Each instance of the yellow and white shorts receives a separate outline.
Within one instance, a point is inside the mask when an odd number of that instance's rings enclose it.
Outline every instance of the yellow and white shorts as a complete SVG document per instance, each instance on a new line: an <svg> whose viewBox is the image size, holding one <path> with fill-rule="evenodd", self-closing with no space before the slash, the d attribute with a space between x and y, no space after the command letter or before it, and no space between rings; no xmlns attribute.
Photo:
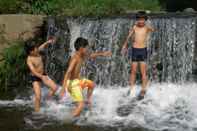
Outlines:
<svg viewBox="0 0 197 131"><path fill-rule="evenodd" d="M82 90L85 88L92 88L93 90L94 86L94 82L90 80L86 79L75 79L73 80L68 80L67 83L67 88L70 94L74 101L79 102L83 101L83 95Z"/></svg>

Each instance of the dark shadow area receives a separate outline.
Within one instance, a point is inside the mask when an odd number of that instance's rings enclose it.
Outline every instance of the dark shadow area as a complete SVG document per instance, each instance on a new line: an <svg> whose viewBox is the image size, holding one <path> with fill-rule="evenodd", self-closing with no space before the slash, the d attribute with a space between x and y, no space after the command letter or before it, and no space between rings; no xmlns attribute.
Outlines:
<svg viewBox="0 0 197 131"><path fill-rule="evenodd" d="M182 11L187 8L192 8L196 10L197 10L197 1L195 0L159 0L161 5L162 5L163 8L170 12Z"/></svg>
<svg viewBox="0 0 197 131"><path fill-rule="evenodd" d="M196 31L194 32L196 32L195 36L196 34L195 41L194 54L193 67L193 74L194 80L197 80L197 24L196 27ZM196 21L197 23L197 20Z"/></svg>

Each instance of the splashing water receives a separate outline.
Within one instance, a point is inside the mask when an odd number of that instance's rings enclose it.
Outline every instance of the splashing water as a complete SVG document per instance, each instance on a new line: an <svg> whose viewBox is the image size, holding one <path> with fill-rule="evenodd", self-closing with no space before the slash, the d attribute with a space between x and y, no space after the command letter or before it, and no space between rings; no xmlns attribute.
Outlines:
<svg viewBox="0 0 197 131"><path fill-rule="evenodd" d="M179 85L170 83L156 84L152 83L150 86L146 96L144 100L140 101L134 100L136 98L130 98L127 94L128 88L114 87L109 88L105 89L103 88L96 88L93 95L93 106L91 111L87 116L87 111L82 112L82 114L75 124L80 125L84 125L105 126L127 128L142 127L146 129L153 130L197 130L197 110L196 112L197 104L197 98L196 91L197 93L196 83L191 84L188 83ZM28 126L32 126L36 127L36 121L40 121L36 128L46 126L46 123L51 124L57 123L54 121L59 121L63 123L69 122L70 118L71 111L74 107L70 98L68 94L64 102L55 101L49 101L42 105L41 110L37 118L34 114L34 119L29 116L25 116L25 121ZM13 101L0 101L0 108L7 106L15 107L26 106L32 106L32 102L17 99ZM139 87L137 87L137 95L140 91Z"/></svg>
<svg viewBox="0 0 197 131"><path fill-rule="evenodd" d="M128 83L130 69L130 65L127 57L120 55L122 44L128 34L129 28L135 23L134 19L117 17L118 18L97 18L93 19L89 18L50 18L48 22L48 35L57 35L59 42L48 47L45 61L46 65L45 69L51 77L60 82L62 80L68 58L73 52L73 44L77 37L83 37L89 40L91 50L96 51L110 50L114 53L111 58L107 59L97 58L94 64L87 65L87 71L83 71L85 76L94 80L99 86L94 90L93 99L93 106L91 111L84 109L81 115L74 123L77 125L83 125L103 127L116 127L129 130L133 128L138 127L148 130L168 130L189 131L197 130L197 94L197 83L189 83L193 69L194 49L196 37L196 16L188 16L187 18L181 16L161 17L154 17L148 23L154 26L158 31L151 34L148 40L148 71L149 77L152 82L150 85L145 99L138 101L134 98L130 98L127 94L130 87L125 87ZM75 105L73 103L68 94L63 101L56 100L44 101L43 100L40 113L30 113L24 114L24 120L27 128L41 129L50 124L55 125L58 123L72 123L71 112ZM17 99L13 101L0 101L0 109L6 107L16 107L30 112L28 107L33 108L33 96L30 101ZM136 95L139 94L140 88L138 85ZM43 96L45 96L47 91L43 89ZM154 83L162 80L163 83ZM179 82L173 84L172 82Z"/></svg>
<svg viewBox="0 0 197 131"><path fill-rule="evenodd" d="M111 50L113 54L110 59L102 59L98 58L93 66L91 64L87 65L87 69L83 75L94 80L97 84L101 86L96 89L94 93L94 103L91 115L88 118L85 122L79 120L78 124L83 124L104 126L143 127L152 130L191 130L196 129L195 108L196 104L195 102L196 96L194 92L196 84L189 83L192 75L195 44L196 34L196 16L162 16L153 18L147 23L158 30L150 35L147 43L148 49L148 72L149 78L153 83L151 84L145 99L141 101L137 101L128 97L127 94L128 88L124 88L121 86L129 85L128 81L130 72L130 64L127 57L120 54L122 45L128 33L129 29L136 21L127 17L107 18L67 18L63 20L62 19L54 18L50 19L49 25L52 25L52 29L57 28L61 33L57 36L64 39L58 44L66 45L70 50L69 52L65 52L66 55L71 55L73 51L73 43L77 37L83 37L89 40L91 50L96 51ZM54 58L57 55L53 49L53 55L46 64L50 65L52 57ZM64 35L65 28L61 29L63 24L66 28L66 33L71 35ZM159 81L167 83L159 84L153 82L159 82ZM137 92L139 93L139 88Z"/></svg>

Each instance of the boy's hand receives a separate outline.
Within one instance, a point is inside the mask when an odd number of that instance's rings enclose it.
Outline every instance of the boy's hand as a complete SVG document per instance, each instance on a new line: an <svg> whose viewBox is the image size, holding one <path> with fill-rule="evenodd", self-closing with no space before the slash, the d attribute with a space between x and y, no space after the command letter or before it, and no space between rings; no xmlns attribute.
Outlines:
<svg viewBox="0 0 197 131"><path fill-rule="evenodd" d="M55 38L51 38L53 39L50 39L46 42L49 43L55 43L56 39L55 41Z"/></svg>
<svg viewBox="0 0 197 131"><path fill-rule="evenodd" d="M42 75L41 78L44 83L49 80L49 77L46 75Z"/></svg>
<svg viewBox="0 0 197 131"><path fill-rule="evenodd" d="M62 99L66 93L67 91L68 93L67 87L67 83L66 85L64 81L62 87L62 88L60 92L60 98Z"/></svg>
<svg viewBox="0 0 197 131"><path fill-rule="evenodd" d="M50 39L46 42L49 43L53 43L53 39Z"/></svg>
<svg viewBox="0 0 197 131"><path fill-rule="evenodd" d="M60 90L59 96L60 102L62 102L66 101L67 97L67 91L68 93L67 88L65 90L65 87L62 87L61 92Z"/></svg>
<svg viewBox="0 0 197 131"><path fill-rule="evenodd" d="M61 89L60 94L60 95L61 100L64 96L66 92L65 89ZM63 88L64 88L64 87L63 86Z"/></svg>
<svg viewBox="0 0 197 131"><path fill-rule="evenodd" d="M123 50L127 49L127 45L125 43L122 48L122 50Z"/></svg>
<svg viewBox="0 0 197 131"><path fill-rule="evenodd" d="M55 43L57 39L55 38L57 37L49 37L49 40L48 38L47 43Z"/></svg>
<svg viewBox="0 0 197 131"><path fill-rule="evenodd" d="M126 54L127 50L127 46L125 44L122 48L121 52L123 55Z"/></svg>

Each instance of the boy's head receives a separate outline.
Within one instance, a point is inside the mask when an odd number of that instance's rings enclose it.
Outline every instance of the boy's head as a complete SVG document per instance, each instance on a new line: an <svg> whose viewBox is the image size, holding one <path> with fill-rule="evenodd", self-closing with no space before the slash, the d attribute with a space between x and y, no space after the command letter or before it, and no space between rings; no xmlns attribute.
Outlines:
<svg viewBox="0 0 197 131"><path fill-rule="evenodd" d="M75 50L81 52L79 53L86 54L87 53L88 41L88 40L81 37L77 38L77 39L74 44Z"/></svg>
<svg viewBox="0 0 197 131"><path fill-rule="evenodd" d="M137 25L141 27L143 27L144 26L146 21L148 18L145 12L144 11L140 11L140 12L137 13L139 14L136 14Z"/></svg>
<svg viewBox="0 0 197 131"><path fill-rule="evenodd" d="M28 56L29 55L37 55L39 51L38 50L39 45L35 40L31 39L32 40L27 41L25 45L25 50Z"/></svg>

